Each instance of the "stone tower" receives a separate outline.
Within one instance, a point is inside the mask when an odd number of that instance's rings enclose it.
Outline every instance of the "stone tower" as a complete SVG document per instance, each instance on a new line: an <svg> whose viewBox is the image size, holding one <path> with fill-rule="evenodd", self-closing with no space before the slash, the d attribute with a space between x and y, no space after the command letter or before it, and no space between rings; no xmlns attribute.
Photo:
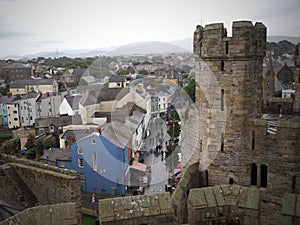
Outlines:
<svg viewBox="0 0 300 225"><path fill-rule="evenodd" d="M295 87L295 97L294 101L293 110L295 113L300 113L300 43L298 43L295 50L295 58L294 62L296 69L294 73Z"/></svg>
<svg viewBox="0 0 300 225"><path fill-rule="evenodd" d="M199 112L199 119L200 123L199 130L199 170L204 172L207 186L228 185L238 186L242 188L247 187L251 189L259 190L258 205L258 214L252 215L255 219L251 222L245 212L237 210L230 214L239 216L243 224L300 224L299 210L300 206L300 117L292 114L288 111L278 114L262 114L263 104L268 92L264 92L264 82L272 81L268 78L263 81L263 59L265 55L266 43L266 27L261 23L252 24L248 21L233 22L232 31L232 37L227 37L227 32L221 23L206 25L205 27L197 26L194 36L194 49L196 64L196 106ZM296 91L293 112L299 112L300 103L299 44L296 50L295 59L297 70L295 74L295 81ZM273 97L274 101L282 104L282 98Z"/></svg>
<svg viewBox="0 0 300 225"><path fill-rule="evenodd" d="M202 87L204 80L201 80L202 73L200 68L200 73L198 77L196 91L196 104L199 108L200 114L200 133L203 152L207 151L206 155L217 155L208 168L208 185L211 186L221 184L235 183L241 185L249 185L248 172L246 167L240 166L249 164L248 160L249 138L250 133L247 127L247 118L251 115L256 114L261 112L262 101L262 62L265 55L266 43L266 27L261 23L257 23L253 26L252 22L248 21L233 22L232 31L232 37L227 37L227 32L222 23L206 25L205 27L198 26L194 34L194 51L196 60L201 68L203 63L209 67L211 76L213 76L217 83L214 87L216 95L214 103L210 103L205 92ZM210 109L214 105L218 105L220 114L225 114L224 121L216 120L212 121L213 114L217 109ZM219 132L219 123L225 123L225 127L224 131ZM208 143L209 138L213 140ZM218 114L214 117L218 118Z"/></svg>
<svg viewBox="0 0 300 225"><path fill-rule="evenodd" d="M268 98L273 97L275 93L275 87L274 75L275 77L273 66L272 57L270 52L269 57L269 59L267 69L265 74L264 75L262 85L262 90L263 96L262 94L263 102L263 108L264 108L268 107L267 102L268 102Z"/></svg>

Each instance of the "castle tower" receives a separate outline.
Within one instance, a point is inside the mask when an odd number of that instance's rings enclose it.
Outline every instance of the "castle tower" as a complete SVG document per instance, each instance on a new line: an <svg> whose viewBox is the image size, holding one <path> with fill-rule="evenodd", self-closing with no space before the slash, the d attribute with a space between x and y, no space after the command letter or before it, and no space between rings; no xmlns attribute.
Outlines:
<svg viewBox="0 0 300 225"><path fill-rule="evenodd" d="M296 69L294 73L295 87L295 94L293 107L293 111L297 113L300 113L300 43L298 43L295 50L295 58L294 62Z"/></svg>
<svg viewBox="0 0 300 225"><path fill-rule="evenodd" d="M299 139L300 129L300 116L277 114L262 114L262 108L265 98L271 97L274 87L272 73L272 61L269 62L269 72L263 82L263 59L265 55L266 43L266 27L261 23L252 24L248 21L233 22L232 31L232 37L227 37L227 32L221 23L206 25L205 27L197 26L194 36L194 49L196 64L196 102L196 106L199 112L199 119L200 123L199 130L199 167L200 171L205 170L207 186L213 186L231 184L259 189L260 193L259 202L259 214L255 223L249 222L244 224L269 224L273 225L282 224L289 220L295 219L293 224L300 224L300 218L295 211L287 215L285 209L291 205L286 196L295 196L300 193L300 143ZM296 89L294 105L294 112L300 112L300 61L299 57L300 45L296 47L295 62L297 69L295 76L295 83ZM215 80L214 85L207 80ZM281 97L275 100L281 103ZM268 81L270 81L270 85L268 89ZM204 165L208 160L209 164ZM247 221L244 216L243 221Z"/></svg>
<svg viewBox="0 0 300 225"><path fill-rule="evenodd" d="M264 75L262 84L263 102L263 108L267 108L268 98L274 96L275 90L274 85L275 87L274 78L275 75L274 72L272 59L271 52L269 55L268 67L267 65L266 73Z"/></svg>
<svg viewBox="0 0 300 225"><path fill-rule="evenodd" d="M206 27L198 26L194 34L194 51L196 60L199 65L203 61L211 71L211 75L216 80L218 84L213 91L217 93L217 100L220 106L220 112L225 115L225 130L220 132L215 132L211 129L219 129L218 123L212 122L211 118L215 110L211 110L212 104L208 102L207 95L202 88L201 71L197 79L196 95L196 105L199 109L200 115L200 129L201 143L210 156L217 151L217 155L208 168L208 186L223 184L233 183L250 186L248 168L242 165L251 164L248 160L248 150L251 145L249 139L253 132L247 129L248 117L261 112L262 100L262 62L265 55L266 43L266 28L261 22L254 25L249 21L233 22L232 31L232 37L227 37L227 32L222 23L206 25ZM212 137L221 143L217 145L212 141L209 143L205 142Z"/></svg>

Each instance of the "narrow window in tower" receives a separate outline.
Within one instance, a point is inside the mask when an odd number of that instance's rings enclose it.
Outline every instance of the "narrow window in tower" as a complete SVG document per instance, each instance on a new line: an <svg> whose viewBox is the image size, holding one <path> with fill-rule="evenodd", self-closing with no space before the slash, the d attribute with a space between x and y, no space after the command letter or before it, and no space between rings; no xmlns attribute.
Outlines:
<svg viewBox="0 0 300 225"><path fill-rule="evenodd" d="M252 147L251 148L253 152L255 149L255 131L252 131Z"/></svg>
<svg viewBox="0 0 300 225"><path fill-rule="evenodd" d="M224 89L221 89L221 110L224 111Z"/></svg>
<svg viewBox="0 0 300 225"><path fill-rule="evenodd" d="M295 191L296 185L296 176L297 175L293 176L292 187L293 191Z"/></svg>
<svg viewBox="0 0 300 225"><path fill-rule="evenodd" d="M224 62L225 61L221 60L221 71L224 71Z"/></svg>
<svg viewBox="0 0 300 225"><path fill-rule="evenodd" d="M255 185L256 187L257 183L257 165L254 163L252 163L251 168L251 185Z"/></svg>
<svg viewBox="0 0 300 225"><path fill-rule="evenodd" d="M267 173L268 169L267 165L261 165L261 187L267 187Z"/></svg>
<svg viewBox="0 0 300 225"><path fill-rule="evenodd" d="M224 152L224 133L221 133L221 152Z"/></svg>
<svg viewBox="0 0 300 225"><path fill-rule="evenodd" d="M226 41L225 44L225 54L228 54L229 45L228 47L228 41Z"/></svg>

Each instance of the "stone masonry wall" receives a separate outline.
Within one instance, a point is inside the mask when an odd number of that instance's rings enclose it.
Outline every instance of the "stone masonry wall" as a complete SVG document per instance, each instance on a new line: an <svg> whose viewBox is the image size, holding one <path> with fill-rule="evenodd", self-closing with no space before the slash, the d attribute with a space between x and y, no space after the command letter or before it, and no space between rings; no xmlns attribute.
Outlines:
<svg viewBox="0 0 300 225"><path fill-rule="evenodd" d="M13 166L19 175L26 184L37 198L39 204L44 205L63 203L75 202L77 208L78 218L78 223L81 223L81 182L82 178L77 172L73 171L67 171L62 169L49 166L33 161L25 159L21 159L16 157L2 154L0 159L4 162L11 166ZM11 189L11 187L7 186L10 182L9 180L5 180L6 177L2 177L0 183L4 184L0 186L1 193L5 194L9 197L13 199L14 192Z"/></svg>
<svg viewBox="0 0 300 225"><path fill-rule="evenodd" d="M24 211L4 221L0 222L0 225L42 225L40 224L47 225L73 225L77 224L77 208L75 203L62 203L64 204L49 205L43 206L39 206L27 209Z"/></svg>
<svg viewBox="0 0 300 225"><path fill-rule="evenodd" d="M145 195L141 195L128 197L124 197L105 199L99 200L99 219L102 225L113 225L118 224L127 225L137 225L141 224L156 225L162 224L169 225L173 225L173 211L171 199L169 193L159 193L161 194Z"/></svg>
<svg viewBox="0 0 300 225"><path fill-rule="evenodd" d="M253 184L260 190L260 216L259 220L261 224L280 224L279 220L284 221L281 211L282 205L282 197L287 193L297 193L299 184L299 151L300 117L272 115L271 122L267 119L261 120L262 114L262 60L265 55L266 41L266 27L261 23L253 24L249 21L239 21L232 24L232 37L227 37L227 32L222 23L206 25L205 28L198 26L194 34L194 50L196 62L200 64L196 77L197 84L196 93L196 104L200 113L200 136L201 144L199 156L199 168L208 170L208 185L212 186L228 184L234 184L249 187ZM209 88L214 90L210 92L206 88L208 78L215 81L215 85ZM203 159L207 156L211 158L211 163L203 167ZM222 121L220 117L224 118L225 130L221 130L222 126L218 126ZM267 132L268 127L276 130L274 134ZM252 169L253 164L257 166L257 171ZM261 183L264 183L262 188Z"/></svg>
<svg viewBox="0 0 300 225"><path fill-rule="evenodd" d="M220 186L209 187L205 188L191 189L188 199L189 213L189 220L188 218L189 225L204 224L232 224L255 225L259 225L259 217L260 213L259 209L260 201L260 193L258 189L244 187L236 185L222 185Z"/></svg>

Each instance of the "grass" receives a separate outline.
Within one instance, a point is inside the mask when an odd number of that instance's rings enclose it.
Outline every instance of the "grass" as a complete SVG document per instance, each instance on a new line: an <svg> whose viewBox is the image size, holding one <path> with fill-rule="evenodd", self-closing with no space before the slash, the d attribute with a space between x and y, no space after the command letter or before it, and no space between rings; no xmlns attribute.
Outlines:
<svg viewBox="0 0 300 225"><path fill-rule="evenodd" d="M82 220L82 224L85 225L95 225L95 218L92 218L87 216L83 216Z"/></svg>

